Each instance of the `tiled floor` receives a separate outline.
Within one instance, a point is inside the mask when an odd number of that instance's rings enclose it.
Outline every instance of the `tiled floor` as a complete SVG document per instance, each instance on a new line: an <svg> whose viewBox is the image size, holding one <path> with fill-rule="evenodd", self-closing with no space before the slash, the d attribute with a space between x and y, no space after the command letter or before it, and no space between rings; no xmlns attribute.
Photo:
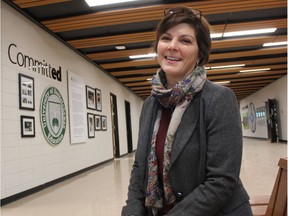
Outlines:
<svg viewBox="0 0 288 216"><path fill-rule="evenodd" d="M119 216L126 199L127 189L131 168L133 161L134 154L132 154L102 165L97 168L37 193L2 207L2 216ZM255 139L244 138L243 160L241 174L242 181L247 190L250 195L267 195L271 193L278 169L277 165L279 158L287 156L287 147L286 143L270 143L266 141Z"/></svg>

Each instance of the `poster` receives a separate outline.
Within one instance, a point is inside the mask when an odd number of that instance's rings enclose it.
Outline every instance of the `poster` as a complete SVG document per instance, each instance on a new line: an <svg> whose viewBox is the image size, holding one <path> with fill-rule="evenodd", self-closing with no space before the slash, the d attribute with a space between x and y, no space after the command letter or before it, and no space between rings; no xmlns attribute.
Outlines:
<svg viewBox="0 0 288 216"><path fill-rule="evenodd" d="M68 71L68 92L69 102L70 124L70 139L72 144L77 143L86 142L87 140L87 121L86 106L85 85L83 78L75 73L70 71Z"/></svg>

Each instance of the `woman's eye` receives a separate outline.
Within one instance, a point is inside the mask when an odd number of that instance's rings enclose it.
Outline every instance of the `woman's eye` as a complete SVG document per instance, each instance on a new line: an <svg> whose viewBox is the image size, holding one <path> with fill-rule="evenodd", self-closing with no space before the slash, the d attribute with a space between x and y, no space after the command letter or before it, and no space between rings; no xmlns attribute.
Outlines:
<svg viewBox="0 0 288 216"><path fill-rule="evenodd" d="M169 36L163 36L159 39L162 40L166 41L171 39L170 38Z"/></svg>
<svg viewBox="0 0 288 216"><path fill-rule="evenodd" d="M187 44L191 44L192 43L191 40L187 39L182 39L182 42Z"/></svg>

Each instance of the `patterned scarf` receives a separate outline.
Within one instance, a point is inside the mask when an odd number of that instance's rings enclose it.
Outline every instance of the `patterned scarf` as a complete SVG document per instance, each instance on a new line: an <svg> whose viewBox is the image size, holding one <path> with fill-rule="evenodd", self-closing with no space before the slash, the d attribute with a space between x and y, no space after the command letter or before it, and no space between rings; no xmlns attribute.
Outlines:
<svg viewBox="0 0 288 216"><path fill-rule="evenodd" d="M168 129L164 147L163 172L163 190L162 190L158 180L158 169L156 153L156 139L159 128L162 113L161 109L158 111L154 127L150 152L148 156L148 182L146 190L146 197L145 204L147 208L152 208L153 215L157 215L158 210L163 209L164 197L167 204L171 204L175 203L176 199L173 193L168 174L170 166L171 152L175 133L181 121L183 114L197 92L201 91L206 79L206 70L202 67L196 67L191 74L188 75L184 80L177 83L173 89L166 89L167 83L166 78L164 73L161 69L156 72L158 73L152 77L152 96L156 98L162 106L167 108L171 107L175 107L174 111L172 115Z"/></svg>

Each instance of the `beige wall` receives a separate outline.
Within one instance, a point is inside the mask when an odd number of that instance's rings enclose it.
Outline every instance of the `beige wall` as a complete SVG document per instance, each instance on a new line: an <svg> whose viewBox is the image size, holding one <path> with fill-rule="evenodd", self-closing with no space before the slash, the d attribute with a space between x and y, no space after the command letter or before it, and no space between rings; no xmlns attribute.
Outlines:
<svg viewBox="0 0 288 216"><path fill-rule="evenodd" d="M283 140L287 140L287 75L286 75L251 95L240 101L240 110L242 114L248 110L243 110L243 107L247 106L248 104L253 103L255 108L265 106L265 101L268 101L268 99L276 99L278 103L278 107L279 129L280 129L279 134L279 139ZM243 129L243 135L249 137L264 138L268 138L266 118L258 118L256 122L256 130L253 134L250 129Z"/></svg>
<svg viewBox="0 0 288 216"><path fill-rule="evenodd" d="M1 199L5 198L85 168L113 158L111 125L110 92L117 96L119 130L120 152L121 156L127 152L126 124L125 115L125 100L130 102L131 108L133 147L135 150L137 144L138 128L138 121L143 101L99 69L23 16L2 2L1 11L2 46L1 49L1 126ZM95 138L88 139L87 142L79 144L70 144L67 74L68 69L69 70L83 77L85 84L101 90L102 94L102 112L86 110L95 114L106 115L108 124L107 131L96 132ZM61 93L65 103L67 115L67 125L64 139L59 145L55 146L50 145L44 138L40 124L39 113L41 97L43 92L49 86L55 86ZM51 79L30 70L11 63L8 57L8 46L13 43L17 45L17 51L30 56L40 61L44 60L48 63L57 68L61 65L62 77L62 82ZM18 80L18 73L22 73L33 77L35 81L35 111L30 111L19 109ZM20 125L20 115L35 116L36 136L33 138L21 138Z"/></svg>

